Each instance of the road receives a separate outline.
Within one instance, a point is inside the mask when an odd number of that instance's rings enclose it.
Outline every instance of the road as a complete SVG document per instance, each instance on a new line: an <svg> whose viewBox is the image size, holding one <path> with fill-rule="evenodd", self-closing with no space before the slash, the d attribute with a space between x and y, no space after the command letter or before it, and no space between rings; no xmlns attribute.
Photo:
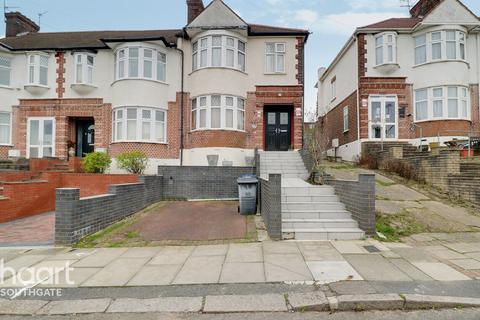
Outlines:
<svg viewBox="0 0 480 320"><path fill-rule="evenodd" d="M79 320L136 320L140 319L145 320L173 320L177 319L182 320L279 320L362 320L476 320L480 319L480 310L470 309L464 309L460 310L419 311L409 312L373 312L337 313L333 314L323 313L264 313L224 314L209 315L191 314L187 315L163 314L154 313L150 314L99 314L78 316L68 316L22 317L0 317L0 319L19 320L25 319L62 320L72 319Z"/></svg>

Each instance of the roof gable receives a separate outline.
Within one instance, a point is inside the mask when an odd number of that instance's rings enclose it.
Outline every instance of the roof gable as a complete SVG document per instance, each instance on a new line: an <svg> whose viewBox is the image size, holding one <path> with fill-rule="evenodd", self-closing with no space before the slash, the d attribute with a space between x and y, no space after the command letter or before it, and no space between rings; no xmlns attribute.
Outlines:
<svg viewBox="0 0 480 320"><path fill-rule="evenodd" d="M471 11L462 3L458 0L444 0L439 4L431 11L428 14L423 20L423 24L449 24L472 25L479 25L480 22L477 16Z"/></svg>
<svg viewBox="0 0 480 320"><path fill-rule="evenodd" d="M248 26L246 22L240 17L228 6L221 0L213 0L203 11L200 15L195 18L188 26L187 24L187 29L218 29L222 28L229 29L247 29Z"/></svg>

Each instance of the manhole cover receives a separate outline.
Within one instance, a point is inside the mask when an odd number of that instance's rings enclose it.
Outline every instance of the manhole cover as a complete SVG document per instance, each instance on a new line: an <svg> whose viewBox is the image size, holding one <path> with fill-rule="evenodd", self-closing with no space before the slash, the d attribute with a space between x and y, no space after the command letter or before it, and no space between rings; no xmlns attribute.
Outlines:
<svg viewBox="0 0 480 320"><path fill-rule="evenodd" d="M368 246L364 246L365 249L370 253L376 253L381 251L376 247L374 245L370 245Z"/></svg>

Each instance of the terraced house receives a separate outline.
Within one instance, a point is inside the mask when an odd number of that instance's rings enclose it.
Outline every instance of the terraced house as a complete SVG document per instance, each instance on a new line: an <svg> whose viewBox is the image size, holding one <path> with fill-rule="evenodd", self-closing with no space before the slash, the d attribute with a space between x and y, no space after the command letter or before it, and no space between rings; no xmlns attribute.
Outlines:
<svg viewBox="0 0 480 320"><path fill-rule="evenodd" d="M395 18L358 28L330 66L319 70L318 89L318 124L322 130L325 147L345 160L352 161L362 153L362 146L401 141L416 145L434 142L441 144L454 139L465 139L471 136L480 135L479 100L478 92L480 71L480 19L459 0L421 0L411 9L409 18Z"/></svg>
<svg viewBox="0 0 480 320"><path fill-rule="evenodd" d="M221 0L214 0L206 8L201 0L187 0L188 22L186 26L177 30L109 31L42 33L34 22L17 12L6 13L6 38L0 40L0 158L13 157L39 158L52 157L67 159L73 151L78 158L91 151L106 151L113 157L125 151L138 150L145 152L151 159L149 168L153 173L157 165L208 165L208 158L220 165L246 165L253 157L255 148L267 150L292 150L302 148L304 77L304 48L309 31L251 24L247 23Z"/></svg>

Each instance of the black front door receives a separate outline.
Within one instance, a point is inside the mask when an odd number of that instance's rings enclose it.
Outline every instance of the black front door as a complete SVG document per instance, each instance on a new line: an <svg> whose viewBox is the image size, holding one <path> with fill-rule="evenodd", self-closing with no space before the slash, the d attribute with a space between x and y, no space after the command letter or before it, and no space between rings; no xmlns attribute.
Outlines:
<svg viewBox="0 0 480 320"><path fill-rule="evenodd" d="M76 122L77 130L77 138L76 157L84 157L85 154L94 152L94 145L95 133L94 120L79 120Z"/></svg>
<svg viewBox="0 0 480 320"><path fill-rule="evenodd" d="M291 141L291 116L290 112L286 111L266 111L265 115L266 117L266 131L265 129L266 137L266 151L287 151L290 149Z"/></svg>

